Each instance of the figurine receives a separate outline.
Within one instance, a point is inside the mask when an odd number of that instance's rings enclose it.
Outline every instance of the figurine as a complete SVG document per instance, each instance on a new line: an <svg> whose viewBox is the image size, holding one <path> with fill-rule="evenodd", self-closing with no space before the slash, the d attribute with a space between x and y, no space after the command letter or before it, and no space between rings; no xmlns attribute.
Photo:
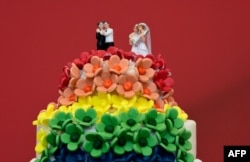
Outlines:
<svg viewBox="0 0 250 162"><path fill-rule="evenodd" d="M104 31L100 33L103 34L105 37L105 50L107 50L110 46L114 46L114 33L112 28L110 28L109 23L106 21L103 22L104 26Z"/></svg>
<svg viewBox="0 0 250 162"><path fill-rule="evenodd" d="M105 36L102 34L100 34L104 32L103 26L103 22L98 22L97 25L96 33L97 45L97 50L105 50Z"/></svg>
<svg viewBox="0 0 250 162"><path fill-rule="evenodd" d="M129 41L130 45L132 45L131 51L137 53L135 54L140 54L144 56L151 54L151 43L150 30L148 26L144 23L139 23L134 26L134 32L129 35Z"/></svg>

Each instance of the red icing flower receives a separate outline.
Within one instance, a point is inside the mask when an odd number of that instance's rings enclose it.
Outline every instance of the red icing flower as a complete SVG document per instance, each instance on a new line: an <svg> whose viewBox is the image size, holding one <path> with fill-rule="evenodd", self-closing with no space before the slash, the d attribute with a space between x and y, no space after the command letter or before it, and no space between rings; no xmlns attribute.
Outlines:
<svg viewBox="0 0 250 162"><path fill-rule="evenodd" d="M174 80L172 78L168 77L170 73L169 74L169 70L162 70L160 71L155 73L154 77L154 81L159 89L160 89L164 92L168 92L172 89L174 82Z"/></svg>

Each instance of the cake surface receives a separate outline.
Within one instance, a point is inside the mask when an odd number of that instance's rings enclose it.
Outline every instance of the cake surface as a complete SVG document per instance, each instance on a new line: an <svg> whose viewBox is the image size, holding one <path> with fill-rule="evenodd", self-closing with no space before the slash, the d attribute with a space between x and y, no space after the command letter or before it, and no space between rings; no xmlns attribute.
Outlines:
<svg viewBox="0 0 250 162"><path fill-rule="evenodd" d="M178 105L173 96L173 86L174 82L171 77L171 73L161 55L155 56L150 54L146 56L139 55L132 52L127 52L115 47L110 47L107 51L103 50L93 50L89 52L83 52L80 57L75 59L64 67L59 87L59 94L58 101L54 103L49 103L46 109L41 111L33 124L37 126L37 144L35 148L37 155L36 161L40 162L93 162L97 161L124 162L176 162L193 162L196 156L195 125L194 121L187 120L188 116Z"/></svg>

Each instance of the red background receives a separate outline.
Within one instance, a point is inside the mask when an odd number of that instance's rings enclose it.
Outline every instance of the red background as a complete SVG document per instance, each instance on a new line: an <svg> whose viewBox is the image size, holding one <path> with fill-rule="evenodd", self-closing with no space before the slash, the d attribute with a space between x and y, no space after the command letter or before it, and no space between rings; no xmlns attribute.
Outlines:
<svg viewBox="0 0 250 162"><path fill-rule="evenodd" d="M162 0L152 1L140 0L134 1L100 0L85 1L81 0L69 1L62 0L58 1L54 0L20 0L15 2L0 0L0 55L1 65L1 109L0 113L1 127L0 139L1 147L1 161L16 162L26 162L35 156L34 148L35 144L35 127L31 124L40 110L46 107L49 102L56 101L58 96L57 89L58 82L62 67L69 61L78 56L83 51L88 51L96 47L95 33L96 23L101 20L108 20L115 33L115 42L116 46L125 50L130 50L128 43L128 35L132 30L134 23L145 22L151 27L152 46L154 54L162 53L167 60L168 66L172 70L175 81L175 98L181 107L189 114L190 118L197 121L198 151L198 157L205 162L223 162L223 145L250 145L249 107L250 67L249 63L250 45L250 1L236 0L220 0L214 1L186 0L170 1Z"/></svg>

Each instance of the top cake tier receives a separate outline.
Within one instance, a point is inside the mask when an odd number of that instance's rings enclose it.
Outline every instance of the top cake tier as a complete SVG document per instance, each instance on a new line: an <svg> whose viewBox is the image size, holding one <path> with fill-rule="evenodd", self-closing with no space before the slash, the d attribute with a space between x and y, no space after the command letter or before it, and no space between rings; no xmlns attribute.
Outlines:
<svg viewBox="0 0 250 162"><path fill-rule="evenodd" d="M170 70L166 67L166 63L160 54L156 57L153 55L144 56L136 54L133 52L127 52L115 47L110 47L107 51L101 50L93 50L89 52L85 52L81 53L80 57L75 59L64 66L62 76L60 81L59 90L60 96L58 100L59 105L63 105L68 106L75 102L80 97L94 96L100 93L115 95L127 99L127 100L132 99L136 96L139 97L143 97L153 102L153 107L160 111L162 111L165 104L173 106L177 104L172 96L173 94L173 86L174 82L171 76ZM113 110L107 110L111 112Z"/></svg>

